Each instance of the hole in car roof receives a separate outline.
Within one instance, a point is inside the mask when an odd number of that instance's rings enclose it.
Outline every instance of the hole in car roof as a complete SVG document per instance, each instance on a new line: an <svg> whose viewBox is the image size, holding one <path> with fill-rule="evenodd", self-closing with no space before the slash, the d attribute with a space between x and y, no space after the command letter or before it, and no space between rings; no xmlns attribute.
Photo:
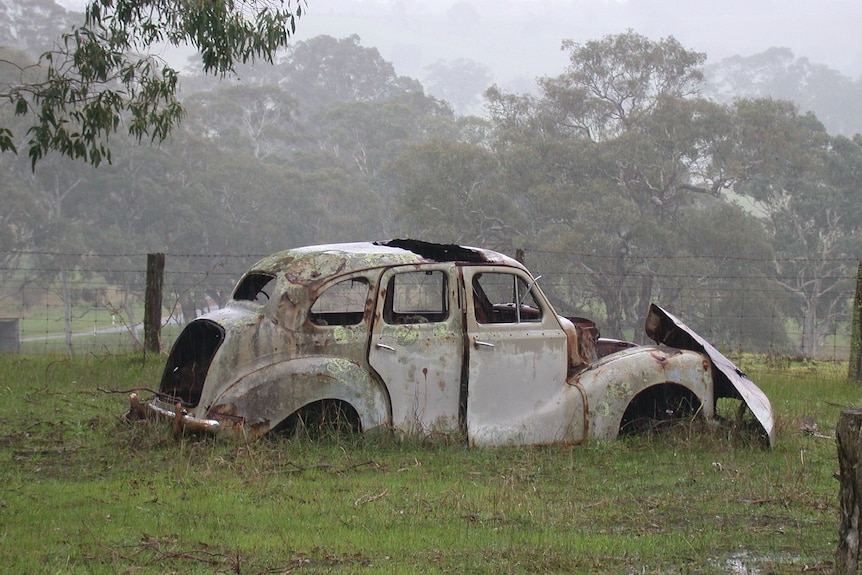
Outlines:
<svg viewBox="0 0 862 575"><path fill-rule="evenodd" d="M385 242L379 242L380 245L408 250L424 258L441 262L454 261L473 263L484 263L488 262L487 258L479 251L455 244L439 244L420 240L406 239L395 239Z"/></svg>

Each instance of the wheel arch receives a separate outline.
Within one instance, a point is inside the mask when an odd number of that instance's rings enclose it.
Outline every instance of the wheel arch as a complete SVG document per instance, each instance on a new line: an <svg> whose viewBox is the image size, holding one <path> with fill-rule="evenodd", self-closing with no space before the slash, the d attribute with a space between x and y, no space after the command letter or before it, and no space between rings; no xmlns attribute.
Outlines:
<svg viewBox="0 0 862 575"><path fill-rule="evenodd" d="M256 371L233 384L215 400L208 410L209 416L227 423L225 427L233 429L246 436L261 436L276 428L297 411L319 402L339 402L349 406L357 415L362 432L390 424L391 414L389 397L383 385L374 379L365 367L345 358L303 358L278 363Z"/></svg>
<svg viewBox="0 0 862 575"><path fill-rule="evenodd" d="M665 382L647 387L634 396L629 403L619 422L618 433L622 435L646 431L665 422L677 421L683 418L690 418L701 412L703 403L693 390L675 382Z"/></svg>
<svg viewBox="0 0 862 575"><path fill-rule="evenodd" d="M628 350L608 356L582 375L579 380L587 395L590 439L613 440L619 435L621 427L649 409L660 411L670 409L677 413L679 406L673 402L685 400L692 404L697 403L695 409L706 418L713 418L715 410L715 402L710 364L703 356L694 352L660 347L647 347Z"/></svg>

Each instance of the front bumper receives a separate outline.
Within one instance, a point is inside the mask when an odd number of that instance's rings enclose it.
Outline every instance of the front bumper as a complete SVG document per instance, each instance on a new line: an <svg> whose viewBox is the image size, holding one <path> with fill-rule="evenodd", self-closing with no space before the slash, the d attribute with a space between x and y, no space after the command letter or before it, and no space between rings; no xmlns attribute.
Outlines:
<svg viewBox="0 0 862 575"><path fill-rule="evenodd" d="M158 399L154 399L146 402L141 402L136 393L131 393L130 398L130 408L125 418L132 420L157 419L171 421L173 425L173 432L176 436L185 431L214 434L220 430L221 424L218 420L199 418L189 415L179 402L174 405L172 410L170 405Z"/></svg>

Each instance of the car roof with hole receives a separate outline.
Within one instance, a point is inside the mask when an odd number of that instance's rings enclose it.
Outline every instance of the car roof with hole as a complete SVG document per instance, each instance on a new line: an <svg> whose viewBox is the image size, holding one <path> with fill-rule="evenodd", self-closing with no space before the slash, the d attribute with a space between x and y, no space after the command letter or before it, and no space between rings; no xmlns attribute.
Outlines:
<svg viewBox="0 0 862 575"><path fill-rule="evenodd" d="M441 244L409 239L398 239L385 241L326 244L296 248L275 253L260 260L251 267L252 271L274 274L286 272L294 282L311 281L364 269L386 267L394 265L414 264L438 262L497 263L522 267L515 259L494 251L451 244Z"/></svg>

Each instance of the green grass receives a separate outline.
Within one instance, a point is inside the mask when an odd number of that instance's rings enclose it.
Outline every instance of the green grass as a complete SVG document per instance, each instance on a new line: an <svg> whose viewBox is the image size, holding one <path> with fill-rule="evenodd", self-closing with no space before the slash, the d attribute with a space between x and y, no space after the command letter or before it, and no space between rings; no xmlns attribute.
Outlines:
<svg viewBox="0 0 862 575"><path fill-rule="evenodd" d="M835 440L799 432L799 423L813 417L823 436L830 436L842 408L859 405L862 389L844 382L846 364L789 365L770 370L754 357L739 362L772 399L777 419L777 446L766 452L731 430L691 423L663 433L588 445L533 448L475 449L449 443L342 438L321 442L279 439L246 444L200 437L173 438L165 425L121 422L128 396L101 391L156 386L163 360L89 355L71 360L54 357L0 356L0 561L7 573L163 574L168 573L513 573L694 573L831 571L839 518Z"/></svg>
<svg viewBox="0 0 862 575"><path fill-rule="evenodd" d="M118 331L107 333L95 333L91 330L75 331L72 340L73 351L75 355L96 353L100 355L133 353L141 347L144 335L142 328L137 331L135 339L127 328L119 328ZM20 344L20 353L27 355L65 355L67 349L65 335L61 329L60 333L26 331L21 327L21 333L26 334ZM173 324L162 327L160 338L163 349L168 350L175 339L179 334L183 326Z"/></svg>

